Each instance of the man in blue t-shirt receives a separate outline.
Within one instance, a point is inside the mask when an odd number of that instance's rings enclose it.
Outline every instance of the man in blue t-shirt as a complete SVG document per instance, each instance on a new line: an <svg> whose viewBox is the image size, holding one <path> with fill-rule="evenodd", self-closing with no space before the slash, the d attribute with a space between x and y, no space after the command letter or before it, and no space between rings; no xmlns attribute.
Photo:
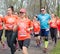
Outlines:
<svg viewBox="0 0 60 54"><path fill-rule="evenodd" d="M41 8L41 14L37 15L37 19L40 23L41 31L40 30L41 36L42 37L44 37L45 43L44 53L45 51L46 53L46 49L48 48L48 38L49 30L49 26L48 21L50 20L50 16L47 12L46 14L46 10L43 8Z"/></svg>

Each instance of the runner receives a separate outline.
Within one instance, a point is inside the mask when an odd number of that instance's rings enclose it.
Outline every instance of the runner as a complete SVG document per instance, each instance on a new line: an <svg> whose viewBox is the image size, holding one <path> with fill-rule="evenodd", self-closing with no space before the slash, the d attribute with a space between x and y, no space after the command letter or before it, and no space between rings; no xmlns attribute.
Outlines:
<svg viewBox="0 0 60 54"><path fill-rule="evenodd" d="M30 35L30 31L33 27L32 28L31 21L27 18L26 14L26 10L23 8L21 9L19 15L20 13L20 18L18 22L17 21L18 26L17 24L18 34L18 39L19 45L22 50L22 53L24 54L28 54L28 53L27 49L30 43L30 37L31 39ZM16 25L14 28L14 32L16 29Z"/></svg>
<svg viewBox="0 0 60 54"><path fill-rule="evenodd" d="M15 36L16 32L13 32L13 28L16 24L16 22L18 18L17 16L13 14L13 7L9 7L7 11L7 15L5 16L3 20L4 22L5 35L7 39L7 43L11 50L11 54L15 54L13 53L17 50L16 49L14 44L16 44L16 34Z"/></svg>
<svg viewBox="0 0 60 54"><path fill-rule="evenodd" d="M60 18L58 16L57 25L58 33L58 37L60 40Z"/></svg>
<svg viewBox="0 0 60 54"><path fill-rule="evenodd" d="M4 50L5 46L5 45L2 40L3 30L3 17L0 13L0 41L3 47Z"/></svg>
<svg viewBox="0 0 60 54"><path fill-rule="evenodd" d="M41 14L38 15L37 18L40 23L41 31L40 30L41 36L41 38L44 38L45 42L45 47L43 51L46 52L48 47L48 38L49 30L49 26L48 21L50 20L50 16L47 12L46 14L46 11L44 7L42 8L41 9Z"/></svg>
<svg viewBox="0 0 60 54"><path fill-rule="evenodd" d="M37 46L38 48L40 45L40 23L37 21L36 16L35 16L33 20L33 29L34 27L33 31L34 29L34 34Z"/></svg>
<svg viewBox="0 0 60 54"><path fill-rule="evenodd" d="M54 44L54 46L56 46L57 40L57 19L55 15L53 13L51 16L51 20L49 21L50 27L50 32L52 40Z"/></svg>

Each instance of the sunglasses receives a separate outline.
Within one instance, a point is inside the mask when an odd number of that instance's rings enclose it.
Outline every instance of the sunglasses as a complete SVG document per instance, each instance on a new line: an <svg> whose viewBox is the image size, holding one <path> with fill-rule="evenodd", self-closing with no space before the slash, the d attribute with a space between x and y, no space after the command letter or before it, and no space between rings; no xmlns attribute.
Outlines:
<svg viewBox="0 0 60 54"><path fill-rule="evenodd" d="M25 12L20 12L18 13L23 14Z"/></svg>

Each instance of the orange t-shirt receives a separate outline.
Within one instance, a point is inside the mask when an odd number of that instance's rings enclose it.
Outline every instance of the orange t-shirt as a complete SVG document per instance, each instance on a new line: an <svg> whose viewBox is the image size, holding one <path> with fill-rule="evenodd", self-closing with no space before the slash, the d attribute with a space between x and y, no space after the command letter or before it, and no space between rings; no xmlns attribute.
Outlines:
<svg viewBox="0 0 60 54"><path fill-rule="evenodd" d="M53 18L49 21L50 27L55 28L57 28L57 19L55 18Z"/></svg>
<svg viewBox="0 0 60 54"><path fill-rule="evenodd" d="M38 21L33 21L33 23L34 33L39 33L40 31L40 23L39 25Z"/></svg>
<svg viewBox="0 0 60 54"><path fill-rule="evenodd" d="M58 19L57 22L57 28L60 32L60 19Z"/></svg>
<svg viewBox="0 0 60 54"><path fill-rule="evenodd" d="M30 19L26 18L26 22L29 26L30 24L30 27L33 27L33 23ZM29 31L31 35L32 31L32 30Z"/></svg>
<svg viewBox="0 0 60 54"><path fill-rule="evenodd" d="M27 30L30 28L31 24L30 20L26 19L21 19L17 22L18 24L18 40L24 40L28 38L30 38L30 31ZM28 22L28 23L27 24L27 22Z"/></svg>
<svg viewBox="0 0 60 54"><path fill-rule="evenodd" d="M3 19L0 15L0 30L4 29L3 28Z"/></svg>
<svg viewBox="0 0 60 54"><path fill-rule="evenodd" d="M13 30L14 25L18 24L17 23L17 17L14 15L10 16L5 16L3 20L4 21L5 29L8 30Z"/></svg>

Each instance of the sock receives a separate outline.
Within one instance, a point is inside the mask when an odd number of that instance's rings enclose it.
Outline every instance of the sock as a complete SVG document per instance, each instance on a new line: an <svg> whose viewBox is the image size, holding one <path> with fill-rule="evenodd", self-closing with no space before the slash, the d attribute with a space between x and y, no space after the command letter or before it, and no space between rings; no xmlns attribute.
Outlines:
<svg viewBox="0 0 60 54"><path fill-rule="evenodd" d="M45 41L45 48L48 48L48 41Z"/></svg>

